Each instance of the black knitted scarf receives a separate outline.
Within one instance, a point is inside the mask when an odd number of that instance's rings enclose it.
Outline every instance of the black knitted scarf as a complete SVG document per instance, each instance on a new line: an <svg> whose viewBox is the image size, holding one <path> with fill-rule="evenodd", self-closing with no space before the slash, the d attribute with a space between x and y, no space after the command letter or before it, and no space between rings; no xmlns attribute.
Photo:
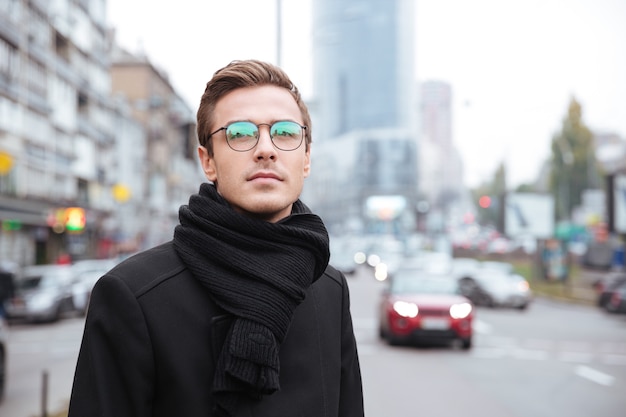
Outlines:
<svg viewBox="0 0 626 417"><path fill-rule="evenodd" d="M303 300L309 286L322 275L329 261L328 234L321 219L315 215L299 200L295 202L290 216L276 223L255 219L237 212L218 194L214 185L206 183L201 185L199 193L191 196L188 205L181 206L179 213L180 223L174 232L174 248L194 276L206 287L217 304L235 317L227 336L217 363L212 390L217 405L224 415L231 415L240 400L248 398L258 399L279 390L279 348L285 337L295 309Z"/></svg>

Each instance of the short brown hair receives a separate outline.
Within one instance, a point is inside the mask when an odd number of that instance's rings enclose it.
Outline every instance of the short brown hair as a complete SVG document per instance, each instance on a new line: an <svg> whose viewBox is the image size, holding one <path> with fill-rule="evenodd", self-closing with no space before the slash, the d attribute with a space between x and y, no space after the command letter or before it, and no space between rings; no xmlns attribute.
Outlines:
<svg viewBox="0 0 626 417"><path fill-rule="evenodd" d="M215 72L212 78L206 85L197 113L197 132L200 145L206 147L211 156L213 152L210 137L213 122L213 112L218 101L228 93L239 88L267 85L273 85L287 89L294 98L301 112L303 123L306 127L305 132L305 142L308 149L312 140L311 133L311 119L307 108L297 88L282 69L272 64L256 60L245 60L241 61L233 61L223 68Z"/></svg>

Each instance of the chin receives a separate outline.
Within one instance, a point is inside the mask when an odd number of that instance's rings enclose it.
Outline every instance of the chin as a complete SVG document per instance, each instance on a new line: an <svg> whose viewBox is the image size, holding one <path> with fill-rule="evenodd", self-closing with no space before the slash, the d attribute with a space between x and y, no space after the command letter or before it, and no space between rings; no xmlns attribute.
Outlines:
<svg viewBox="0 0 626 417"><path fill-rule="evenodd" d="M255 217L270 221L277 221L291 214L291 210L292 202L288 202L285 200L278 201L274 200L260 199L248 205L248 213Z"/></svg>

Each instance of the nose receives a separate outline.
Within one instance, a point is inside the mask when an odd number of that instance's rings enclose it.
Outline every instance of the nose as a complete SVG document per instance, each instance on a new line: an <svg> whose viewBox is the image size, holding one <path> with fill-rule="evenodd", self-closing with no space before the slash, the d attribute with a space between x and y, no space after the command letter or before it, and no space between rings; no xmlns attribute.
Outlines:
<svg viewBox="0 0 626 417"><path fill-rule="evenodd" d="M256 146L254 149L256 159L274 159L276 156L276 149L274 146L270 136L270 126L261 125L259 128L259 138Z"/></svg>

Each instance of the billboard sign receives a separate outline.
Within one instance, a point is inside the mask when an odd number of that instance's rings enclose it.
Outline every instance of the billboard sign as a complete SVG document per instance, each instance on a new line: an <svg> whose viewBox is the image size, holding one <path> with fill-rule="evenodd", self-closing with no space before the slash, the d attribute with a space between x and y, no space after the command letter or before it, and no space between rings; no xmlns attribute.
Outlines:
<svg viewBox="0 0 626 417"><path fill-rule="evenodd" d="M523 236L532 236L538 239L547 239L554 235L554 200L553 196L545 194L529 193L509 193L505 200L506 204L504 212L505 220L504 224L505 228L505 234L510 237Z"/></svg>
<svg viewBox="0 0 626 417"><path fill-rule="evenodd" d="M406 209L408 205L406 197L398 195L377 195L368 197L365 204L366 214L370 219L385 220L391 220L400 216Z"/></svg>

